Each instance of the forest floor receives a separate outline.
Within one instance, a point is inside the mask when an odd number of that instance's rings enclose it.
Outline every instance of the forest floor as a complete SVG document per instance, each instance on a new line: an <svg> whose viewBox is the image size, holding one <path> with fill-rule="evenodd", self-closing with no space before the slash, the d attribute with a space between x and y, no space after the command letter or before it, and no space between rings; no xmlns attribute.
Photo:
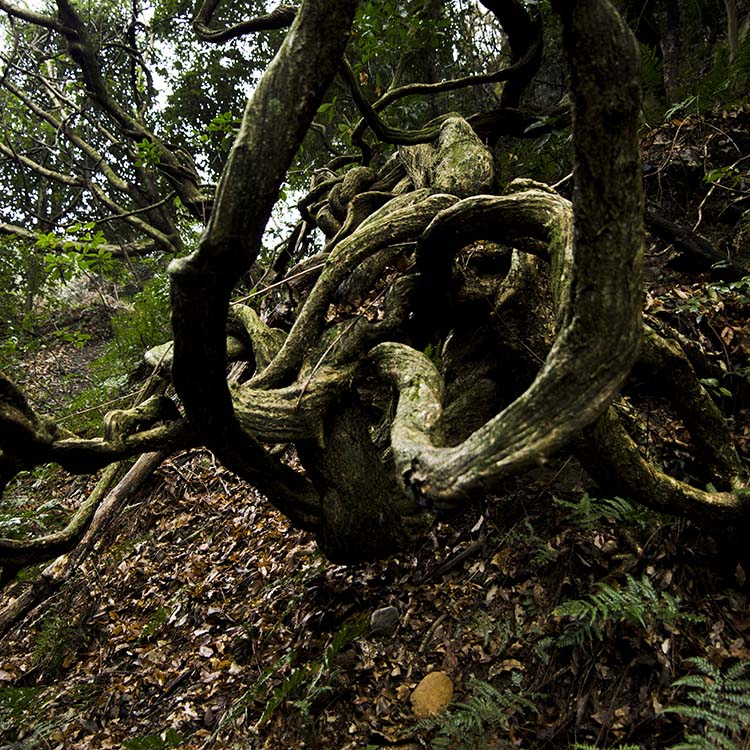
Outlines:
<svg viewBox="0 0 750 750"><path fill-rule="evenodd" d="M745 528L715 529L653 513L594 485L572 457L561 456L544 467L507 482L493 497L482 498L457 524L440 523L420 549L373 564L345 568L324 561L309 535L292 529L267 501L221 466L203 449L171 456L131 502L75 575L12 630L0 644L0 748L19 750L274 748L357 750L368 748L669 748L687 740L694 748L716 746L710 732L723 732L732 748L750 747L750 711L747 700L750 663L750 549ZM741 455L750 458L750 284L717 278L717 269L653 235L648 246L646 312L680 329L708 358L704 383L726 411ZM750 153L748 111L738 111L675 122L647 133L644 158L647 192L665 219L695 228L717 252L744 265L746 195L721 196L736 161ZM34 535L52 526L83 498L92 481L49 470L28 476L4 498L0 521L24 523ZM643 383L632 382L624 396L638 413L641 448L677 476L703 481L685 428ZM70 384L102 344L96 335L80 350L59 343L25 364L28 379L49 385L56 367ZM451 678L454 703L433 719L418 721L410 699L417 683L436 670ZM32 584L37 571L23 572L0 606ZM372 613L388 606L393 619L373 630ZM39 513L40 494L50 514Z"/></svg>

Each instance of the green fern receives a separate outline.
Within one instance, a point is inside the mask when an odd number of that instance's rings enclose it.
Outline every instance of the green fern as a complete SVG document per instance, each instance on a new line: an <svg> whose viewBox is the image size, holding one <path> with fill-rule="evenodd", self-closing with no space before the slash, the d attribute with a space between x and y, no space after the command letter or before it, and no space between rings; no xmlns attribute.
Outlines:
<svg viewBox="0 0 750 750"><path fill-rule="evenodd" d="M42 688L36 687L2 687L0 691L0 736L9 739L15 732L29 725L30 714L38 704Z"/></svg>
<svg viewBox="0 0 750 750"><path fill-rule="evenodd" d="M310 681L312 669L308 664L304 664L299 667L293 669L290 675L284 679L281 685L273 690L264 708L264 710L258 723L259 726L265 723L274 711L291 696L298 692L306 682Z"/></svg>
<svg viewBox="0 0 750 750"><path fill-rule="evenodd" d="M539 713L534 701L541 697L534 693L524 693L519 683L520 672L512 687L501 690L484 681L472 681L468 684L472 694L467 703L456 703L439 715L422 720L415 727L417 731L426 731L438 728L438 732L431 744L432 750L484 750L487 746L487 734L490 729L507 729L513 720L530 711Z"/></svg>
<svg viewBox="0 0 750 750"><path fill-rule="evenodd" d="M576 526L585 530L591 529L601 520L617 521L642 527L653 523L654 513L643 506L620 497L608 498L595 498L585 493L576 501L569 501L558 498L554 499L556 504L569 510L571 519Z"/></svg>
<svg viewBox="0 0 750 750"><path fill-rule="evenodd" d="M672 746L667 750L735 750L746 747L750 739L750 678L747 673L750 666L747 662L740 662L723 671L702 656L688 661L700 672L680 678L673 683L673 687L687 687L687 703L665 707L664 712L674 713L683 718L691 720L701 725L699 733L686 732L683 742Z"/></svg>
<svg viewBox="0 0 750 750"><path fill-rule="evenodd" d="M603 750L603 749L594 744L584 743L575 743L569 750ZM631 744L623 745L619 744L611 748L611 750L641 750L641 745Z"/></svg>
<svg viewBox="0 0 750 750"><path fill-rule="evenodd" d="M536 641L531 642L530 645L531 650L534 656L545 665L549 663L551 657L550 655L550 651L555 644L554 639L548 635L540 638Z"/></svg>
<svg viewBox="0 0 750 750"><path fill-rule="evenodd" d="M671 623L680 620L697 622L700 618L681 611L678 599L666 592L657 592L648 578L644 575L639 581L627 574L625 587L616 587L604 582L596 583L597 591L582 599L568 601L561 604L554 610L555 616L568 617L573 621L558 639L558 646L579 645L583 642L595 638L602 639L602 625L606 622L625 622L645 628L650 624L656 622Z"/></svg>
<svg viewBox="0 0 750 750"><path fill-rule="evenodd" d="M264 724L278 707L288 700L292 700L293 705L304 715L308 715L314 701L331 689L329 684L337 672L334 662L336 655L349 644L361 637L366 630L366 621L359 621L350 624L346 623L334 634L321 659L295 667L287 678L283 680L282 684L274 689L267 701L262 715L257 726Z"/></svg>
<svg viewBox="0 0 750 750"><path fill-rule="evenodd" d="M659 90L663 85L664 76L663 65L663 61L652 45L641 44L641 74L644 99L658 95Z"/></svg>
<svg viewBox="0 0 750 750"><path fill-rule="evenodd" d="M200 746L199 750L205 750L216 747L216 740L223 729L230 723L238 719L255 700L262 700L261 696L268 696L270 691L265 685L282 670L286 668L296 656L296 651L290 650L283 654L272 664L263 670L255 680L233 703L227 711L223 713L215 729Z"/></svg>

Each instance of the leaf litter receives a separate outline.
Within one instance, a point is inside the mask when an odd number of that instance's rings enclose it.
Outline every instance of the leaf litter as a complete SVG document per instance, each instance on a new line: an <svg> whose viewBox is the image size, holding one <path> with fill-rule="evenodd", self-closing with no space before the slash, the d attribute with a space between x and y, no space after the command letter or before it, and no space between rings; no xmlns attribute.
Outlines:
<svg viewBox="0 0 750 750"><path fill-rule="evenodd" d="M671 684L685 658L703 654L717 662L749 658L748 586L736 573L748 567L741 555L718 551L719 539L693 525L615 506L581 505L581 488L562 495L547 484L550 477L563 472L573 487L586 479L573 462L547 469L544 476L514 480L501 500L480 509L458 529L441 523L421 550L350 569L325 562L308 534L294 530L260 496L215 463L205 450L176 456L164 465L146 496L128 509L105 550L85 564L78 576L4 642L1 678L3 686L39 690L26 726L10 725L3 740L12 747L87 748L150 747L353 748L399 746L428 747L439 726L421 730L412 714L408 696L424 675L437 669L454 681L458 700L467 700L476 681L535 695L536 713L528 711L495 728L495 747L564 747L573 740L642 742L644 748L679 731L676 718L659 712L674 699ZM555 612L563 601L585 597L602 581L621 585L627 576L646 576L653 586L678 598L694 621L603 622L601 639L573 633L577 624ZM390 604L401 614L394 635L369 634L370 612ZM467 549L473 553L451 565Z"/></svg>

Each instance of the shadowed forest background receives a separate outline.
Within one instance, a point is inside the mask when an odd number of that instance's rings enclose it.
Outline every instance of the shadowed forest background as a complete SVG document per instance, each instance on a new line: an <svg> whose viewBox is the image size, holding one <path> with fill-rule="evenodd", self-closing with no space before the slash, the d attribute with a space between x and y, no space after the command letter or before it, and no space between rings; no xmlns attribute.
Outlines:
<svg viewBox="0 0 750 750"><path fill-rule="evenodd" d="M573 749L746 748L750 742L749 476L750 440L750 7L745 0L481 0L305 0L301 3L47 0L18 4L0 0L0 586L0 750L42 748L569 748Z"/></svg>

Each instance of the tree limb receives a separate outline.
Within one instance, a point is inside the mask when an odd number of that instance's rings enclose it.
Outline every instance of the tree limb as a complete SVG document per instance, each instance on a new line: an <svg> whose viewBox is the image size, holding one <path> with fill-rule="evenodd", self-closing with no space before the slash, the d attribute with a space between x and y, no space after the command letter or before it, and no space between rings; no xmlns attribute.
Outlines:
<svg viewBox="0 0 750 750"><path fill-rule="evenodd" d="M194 430L225 465L257 486L299 525L310 528L317 524L318 495L308 481L270 456L259 444L243 431L237 420L225 376L226 348L225 328L231 291L238 277L257 257L265 224L279 193L279 187L338 67L349 35L357 0L308 0L301 8L272 66L268 69L248 103L239 132L222 175L209 224L196 253L171 264L174 342L173 380Z"/></svg>
<svg viewBox="0 0 750 750"><path fill-rule="evenodd" d="M280 5L272 11L223 29L211 29L210 25L215 11L221 0L204 0L194 18L192 24L194 30L199 38L204 41L214 43L221 43L254 32L280 29L289 27L294 20L297 10L294 6Z"/></svg>
<svg viewBox="0 0 750 750"><path fill-rule="evenodd" d="M388 126L378 115L385 107L402 98L420 94L435 94L479 85L511 80L518 74L525 71L541 47L540 36L535 47L531 47L517 63L508 67L494 72L431 83L413 83L388 91L373 104L370 104L360 89L353 71L348 61L344 60L341 71L363 119L355 128L352 134L352 142L356 145L362 144L362 134L368 126L380 140L389 143L410 145L429 142L436 138L443 118L439 118L420 129L409 131Z"/></svg>
<svg viewBox="0 0 750 750"><path fill-rule="evenodd" d="M643 204L637 131L640 87L637 47L628 29L608 2L580 0L562 8L566 49L571 63L576 163L575 225L563 221L551 229L549 240L565 263L553 271L557 286L559 333L541 372L523 395L455 448L442 448L433 444L430 433L439 415L440 401L427 392L423 406L414 390L426 375L423 355L395 344L379 345L372 354L381 373L400 389L397 412L392 431L394 454L404 482L423 502L449 506L491 488L502 476L544 459L570 441L579 430L600 415L620 387L638 353L641 335L640 271L643 240ZM437 247L447 239L439 229L443 217L437 216L432 234ZM617 121L616 133L608 124Z"/></svg>
<svg viewBox="0 0 750 750"><path fill-rule="evenodd" d="M68 0L57 0L58 14L58 30L66 42L68 53L81 70L87 90L92 99L116 122L124 135L134 142L145 140L152 144L158 155L157 169L170 179L184 205L199 218L203 218L203 206L206 200L200 189L198 175L194 169L190 169L149 129L137 118L120 105L113 97L102 74L96 50L78 13Z"/></svg>
<svg viewBox="0 0 750 750"><path fill-rule="evenodd" d="M6 12L9 16L20 19L41 27L57 31L60 31L59 23L53 16L49 16L16 6L4 0L0 0L0 10Z"/></svg>
<svg viewBox="0 0 750 750"><path fill-rule="evenodd" d="M481 0L482 4L493 13L508 37L511 53L511 63L518 68L517 73L508 80L503 90L501 101L501 108L518 108L521 96L538 70L542 59L543 43L541 19L531 17L523 3L518 0Z"/></svg>

